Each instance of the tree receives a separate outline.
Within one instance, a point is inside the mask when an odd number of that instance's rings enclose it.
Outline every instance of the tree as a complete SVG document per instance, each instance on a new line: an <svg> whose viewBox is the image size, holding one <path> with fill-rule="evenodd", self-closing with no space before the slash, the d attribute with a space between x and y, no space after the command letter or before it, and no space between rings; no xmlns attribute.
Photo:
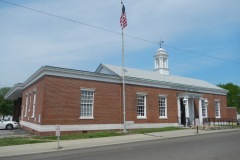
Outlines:
<svg viewBox="0 0 240 160"><path fill-rule="evenodd" d="M219 84L218 86L229 91L227 95L227 105L230 107L236 107L237 109L239 113L240 111L240 87L237 85L232 84L234 83L228 83L226 84Z"/></svg>
<svg viewBox="0 0 240 160"><path fill-rule="evenodd" d="M1 88L0 91L0 115L12 115L13 111L13 101L9 100L6 100L4 97L4 95L11 89L8 87L3 87L5 88Z"/></svg>

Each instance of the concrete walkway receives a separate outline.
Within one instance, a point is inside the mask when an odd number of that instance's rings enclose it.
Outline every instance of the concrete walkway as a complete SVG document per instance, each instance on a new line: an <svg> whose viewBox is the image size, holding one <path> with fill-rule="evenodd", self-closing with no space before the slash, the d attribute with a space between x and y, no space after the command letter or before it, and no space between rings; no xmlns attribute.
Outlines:
<svg viewBox="0 0 240 160"><path fill-rule="evenodd" d="M75 149L85 148L89 147L93 147L109 145L128 143L152 140L164 139L180 137L189 136L200 135L204 134L217 133L223 132L238 131L240 132L239 128L236 129L221 130L207 131L199 130L199 131L198 135L196 129L189 129L172 131L162 132L158 132L146 134L140 134L128 135L112 137L98 138L87 139L73 140L68 140L60 141L60 145L63 149L58 149L58 143L56 142L39 143L33 144L18 145L12 146L0 147L0 157L12 156L17 155L23 155L27 154L40 153L57 151Z"/></svg>

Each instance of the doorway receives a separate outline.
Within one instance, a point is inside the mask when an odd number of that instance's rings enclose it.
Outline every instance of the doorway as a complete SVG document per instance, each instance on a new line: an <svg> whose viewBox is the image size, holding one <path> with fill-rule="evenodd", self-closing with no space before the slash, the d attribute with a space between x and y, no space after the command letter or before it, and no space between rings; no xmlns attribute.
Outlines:
<svg viewBox="0 0 240 160"><path fill-rule="evenodd" d="M180 98L180 102L181 114L181 124L184 125L186 124L186 119L185 106L183 102L183 97L181 100Z"/></svg>

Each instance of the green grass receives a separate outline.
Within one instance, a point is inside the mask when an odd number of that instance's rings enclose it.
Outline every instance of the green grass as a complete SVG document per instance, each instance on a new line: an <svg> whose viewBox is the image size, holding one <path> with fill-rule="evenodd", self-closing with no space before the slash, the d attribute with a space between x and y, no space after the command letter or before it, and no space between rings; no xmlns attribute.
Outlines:
<svg viewBox="0 0 240 160"><path fill-rule="evenodd" d="M168 131L181 130L185 129L186 128L172 127L166 127L162 128L153 128L141 129L131 130L130 133L137 134L143 134L147 133L160 132Z"/></svg>
<svg viewBox="0 0 240 160"><path fill-rule="evenodd" d="M60 136L60 139L63 140L70 140L81 139L96 138L105 137L118 136L123 135L122 133L113 131L99 131L101 132L96 132L84 133L68 135L64 135ZM55 136L35 136L32 138L36 139L45 140L57 140L57 137Z"/></svg>
<svg viewBox="0 0 240 160"><path fill-rule="evenodd" d="M166 127L164 128L157 128L145 129L141 129L131 130L126 133L124 133L117 131L102 131L96 132L84 133L68 135L64 135L60 136L60 140L69 140L84 139L93 138L108 137L125 135L130 134L142 134L156 132L170 131L183 129L184 128L172 127ZM26 144L40 143L56 141L58 137L54 136L32 136L30 137L20 137L8 138L4 138L0 139L0 147L3 146L19 145Z"/></svg>
<svg viewBox="0 0 240 160"><path fill-rule="evenodd" d="M49 142L49 140L33 139L29 137L15 137L11 138L4 138L0 139L0 147L3 146L19 145L26 144L40 143Z"/></svg>

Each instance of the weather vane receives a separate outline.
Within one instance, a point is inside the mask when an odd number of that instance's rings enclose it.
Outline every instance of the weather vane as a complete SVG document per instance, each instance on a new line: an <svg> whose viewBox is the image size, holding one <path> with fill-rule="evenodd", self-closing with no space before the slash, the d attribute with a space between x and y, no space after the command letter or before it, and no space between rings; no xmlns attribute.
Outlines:
<svg viewBox="0 0 240 160"><path fill-rule="evenodd" d="M160 47L161 49L161 47L164 42L165 41L160 40L160 42L158 42L158 43Z"/></svg>

